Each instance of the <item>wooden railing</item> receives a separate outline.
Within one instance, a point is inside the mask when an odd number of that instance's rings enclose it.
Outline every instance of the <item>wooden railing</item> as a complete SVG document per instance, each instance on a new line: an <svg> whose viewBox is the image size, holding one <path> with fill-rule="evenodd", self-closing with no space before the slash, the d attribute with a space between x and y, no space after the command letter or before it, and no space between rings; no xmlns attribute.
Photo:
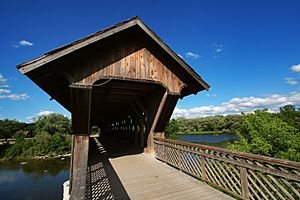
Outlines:
<svg viewBox="0 0 300 200"><path fill-rule="evenodd" d="M229 193L238 198L245 199L280 199L284 200L289 199L300 199L300 163L287 161L268 157L245 153L238 152L209 146L183 142L160 138L154 138L154 148L156 158L185 172L220 189Z"/></svg>

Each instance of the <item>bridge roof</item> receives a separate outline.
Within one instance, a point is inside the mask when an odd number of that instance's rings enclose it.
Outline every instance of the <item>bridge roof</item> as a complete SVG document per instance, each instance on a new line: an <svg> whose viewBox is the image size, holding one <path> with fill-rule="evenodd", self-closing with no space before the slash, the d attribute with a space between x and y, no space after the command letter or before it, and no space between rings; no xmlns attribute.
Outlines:
<svg viewBox="0 0 300 200"><path fill-rule="evenodd" d="M56 60L66 55L76 51L80 49L109 37L117 37L116 35L121 32L127 29L134 28L138 28L140 32L141 30L157 44L162 51L166 52L169 58L177 63L188 75L188 79L190 79L193 84L191 84L193 88L194 93L195 93L204 89L208 90L210 87L192 68L171 49L167 45L147 26L136 16L128 20L122 22L110 27L68 44L61 47L53 50L37 58L21 64L17 65L17 69L18 68L22 74L26 74L32 71Z"/></svg>

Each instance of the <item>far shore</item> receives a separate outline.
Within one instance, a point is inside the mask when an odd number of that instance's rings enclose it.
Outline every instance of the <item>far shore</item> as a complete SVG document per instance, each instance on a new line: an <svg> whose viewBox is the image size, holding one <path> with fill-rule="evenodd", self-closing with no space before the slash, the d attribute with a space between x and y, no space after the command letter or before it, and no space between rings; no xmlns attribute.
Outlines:
<svg viewBox="0 0 300 200"><path fill-rule="evenodd" d="M235 132L227 131L192 131L190 132L179 132L175 134L180 135L189 134L194 135L192 134L199 135L210 135L225 134L236 134Z"/></svg>
<svg viewBox="0 0 300 200"><path fill-rule="evenodd" d="M26 157L20 157L6 158L2 158L1 157L0 162L2 161L15 160L22 160L20 161L27 160L40 160L55 159L59 159L57 158L63 159L71 157L71 153L67 153L69 154L57 155L44 155L40 156Z"/></svg>

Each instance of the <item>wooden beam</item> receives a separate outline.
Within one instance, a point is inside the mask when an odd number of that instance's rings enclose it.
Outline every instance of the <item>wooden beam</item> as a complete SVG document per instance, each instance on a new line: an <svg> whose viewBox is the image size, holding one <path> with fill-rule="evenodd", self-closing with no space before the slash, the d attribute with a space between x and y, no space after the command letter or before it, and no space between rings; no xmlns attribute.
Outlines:
<svg viewBox="0 0 300 200"><path fill-rule="evenodd" d="M89 134L90 122L91 101L91 89L71 88L71 98L72 122L73 134Z"/></svg>
<svg viewBox="0 0 300 200"><path fill-rule="evenodd" d="M71 100L72 122L72 128L73 132L72 143L72 150L70 172L70 199L84 199L86 179L88 156L89 137L90 123L91 96L91 89L71 88Z"/></svg>
<svg viewBox="0 0 300 200"><path fill-rule="evenodd" d="M70 188L71 186L70 200L85 199L85 193L86 179L87 167L88 159L89 135L73 135L73 147L72 154L73 152L72 158L71 181Z"/></svg>
<svg viewBox="0 0 300 200"><path fill-rule="evenodd" d="M158 122L160 116L166 101L168 94L168 93L166 90L161 100L156 113L150 129L150 131L147 140L147 144L148 154L149 152L151 156L154 156L154 143L153 139L154 131Z"/></svg>

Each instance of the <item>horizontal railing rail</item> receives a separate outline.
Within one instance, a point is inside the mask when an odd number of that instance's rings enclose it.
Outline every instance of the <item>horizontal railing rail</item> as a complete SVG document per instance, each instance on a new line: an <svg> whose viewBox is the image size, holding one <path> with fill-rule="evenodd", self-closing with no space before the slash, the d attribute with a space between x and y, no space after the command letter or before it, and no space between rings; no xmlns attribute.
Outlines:
<svg viewBox="0 0 300 200"><path fill-rule="evenodd" d="M233 151L215 147L183 142L161 138L155 138L154 143L155 157L160 160L169 164L195 177L231 194L236 197L244 199L283 199L300 199L300 163L251 154Z"/></svg>

